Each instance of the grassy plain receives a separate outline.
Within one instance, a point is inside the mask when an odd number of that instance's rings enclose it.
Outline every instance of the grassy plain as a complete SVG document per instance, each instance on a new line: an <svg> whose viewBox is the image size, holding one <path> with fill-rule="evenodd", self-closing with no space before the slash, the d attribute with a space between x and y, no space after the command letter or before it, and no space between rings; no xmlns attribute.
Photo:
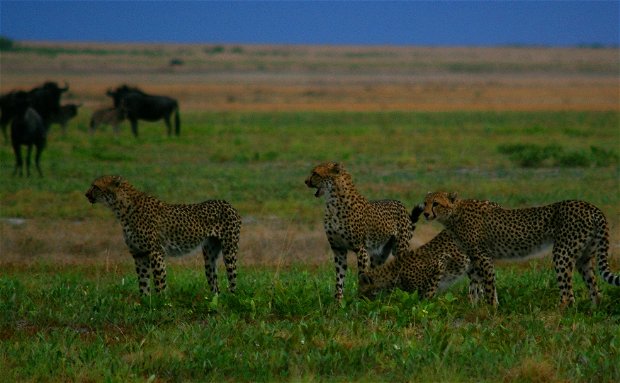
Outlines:
<svg viewBox="0 0 620 383"><path fill-rule="evenodd" d="M333 304L334 275L331 256L321 225L323 204L302 182L313 165L326 160L344 161L361 192L370 198L395 198L413 207L430 190L455 190L465 197L492 199L512 208L574 198L589 200L604 210L612 225L611 268L620 271L620 121L616 51L601 49L479 49L383 48L60 45L48 46L34 44L15 52L2 52L1 91L31 87L45 80L68 81L72 88L65 100L85 103L64 137L54 126L43 159L44 178L12 178L13 156L9 145L0 145L0 231L0 375L6 381L615 381L620 380L620 290L603 284L604 302L591 310L581 278L576 275L577 306L562 312L557 307L558 293L549 257L525 262L506 262L498 265L499 310L468 305L465 280L431 301L420 301L415 294L395 292L370 303L356 298L355 267L348 273L344 304ZM104 173L122 174L138 187L170 202L190 202L223 197L236 206L244 218L239 265L239 292L213 298L207 289L199 255L169 261L169 289L166 295L140 298L131 262L112 214L100 206L90 206L83 195L92 179ZM181 99L182 136L168 139L162 123L140 123L140 139L133 139L126 124L118 138L109 130L87 134L90 111L109 102L104 90L126 82ZM413 237L416 246L428 241L441 227L422 222ZM183 58L183 66L168 66L170 58Z"/></svg>

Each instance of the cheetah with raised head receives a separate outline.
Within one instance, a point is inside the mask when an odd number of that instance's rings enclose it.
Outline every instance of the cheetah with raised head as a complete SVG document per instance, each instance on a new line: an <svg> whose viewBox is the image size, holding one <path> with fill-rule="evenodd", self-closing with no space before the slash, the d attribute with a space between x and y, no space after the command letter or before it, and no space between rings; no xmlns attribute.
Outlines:
<svg viewBox="0 0 620 383"><path fill-rule="evenodd" d="M326 162L315 167L304 183L310 188L316 188L315 198L325 195L326 203L324 218L324 228L331 248L334 254L336 269L336 288L335 297L338 301L342 300L344 280L347 267L347 253L350 249L357 254L358 273L383 263L391 253L397 257L407 251L415 227L405 206L400 202L393 200L369 201L357 191L352 181L351 175L345 170L342 164L334 162Z"/></svg>
<svg viewBox="0 0 620 383"><path fill-rule="evenodd" d="M438 290L448 287L470 271L470 260L458 247L450 232L443 230L430 241L416 249L410 248L405 254L401 254L398 258L392 258L382 265L359 274L359 294L370 299L382 290L391 290L395 288L410 292L417 291L421 297L429 299L433 297ZM423 210L422 206L416 206L411 213L412 220L416 220Z"/></svg>
<svg viewBox="0 0 620 383"><path fill-rule="evenodd" d="M591 301L595 305L599 302L600 297L595 278L594 263L597 258L599 271L605 282L620 287L620 276L611 273L608 263L609 239L609 226L605 216L598 208L588 202L571 200L563 201L544 206L518 209L505 209L495 202L466 199L458 199L456 193L435 192L427 194L424 204L424 215L429 220L437 219L449 231L453 234L458 244L471 259L473 267L482 279L485 297L489 304L498 305L495 283L495 274L492 259L528 256L549 245L553 245L552 254L560 292L560 306L565 307L574 303L574 295L572 285L572 273L576 265L589 289Z"/></svg>
<svg viewBox="0 0 620 383"><path fill-rule="evenodd" d="M85 195L92 204L101 203L111 209L122 226L125 241L134 259L139 281L139 288L142 294L150 294L149 286L152 273L156 292L164 291L166 287L166 272L165 257L186 255L201 246L205 262L205 273L213 293L219 293L216 270L216 261L221 251L227 271L229 292L234 292L236 285L236 261L241 224L241 219L238 213L228 202L221 200L210 200L195 204L167 204L137 189L122 177L109 175L96 178Z"/></svg>

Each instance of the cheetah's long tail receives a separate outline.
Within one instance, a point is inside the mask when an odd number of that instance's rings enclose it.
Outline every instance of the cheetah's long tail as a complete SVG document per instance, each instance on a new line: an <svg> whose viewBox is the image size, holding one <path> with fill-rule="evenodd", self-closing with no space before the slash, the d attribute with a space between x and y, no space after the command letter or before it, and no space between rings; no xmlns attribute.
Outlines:
<svg viewBox="0 0 620 383"><path fill-rule="evenodd" d="M601 211L595 218L595 222L597 229L595 233L596 246L597 246L596 250L598 258L598 267L601 277L608 283L616 286L620 286L620 275L614 273L610 270L608 262L609 246L609 226L607 220Z"/></svg>
<svg viewBox="0 0 620 383"><path fill-rule="evenodd" d="M414 226L415 228L415 226L418 221L420 216L424 210L424 205L422 204L418 204L413 208L411 213L410 216L411 221Z"/></svg>

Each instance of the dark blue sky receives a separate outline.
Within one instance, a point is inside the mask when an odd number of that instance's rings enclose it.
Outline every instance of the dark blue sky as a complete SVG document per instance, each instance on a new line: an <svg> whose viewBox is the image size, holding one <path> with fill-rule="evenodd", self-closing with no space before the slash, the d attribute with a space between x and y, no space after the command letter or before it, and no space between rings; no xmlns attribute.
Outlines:
<svg viewBox="0 0 620 383"><path fill-rule="evenodd" d="M296 2L204 1L49 1L41 2L0 0L0 34L15 40L113 42L233 43L272 44L402 45L483 46L520 44L527 45L568 46L583 44L619 45L620 25L620 1L515 1L493 2L480 1L440 2L368 1L362 2L300 1Z"/></svg>

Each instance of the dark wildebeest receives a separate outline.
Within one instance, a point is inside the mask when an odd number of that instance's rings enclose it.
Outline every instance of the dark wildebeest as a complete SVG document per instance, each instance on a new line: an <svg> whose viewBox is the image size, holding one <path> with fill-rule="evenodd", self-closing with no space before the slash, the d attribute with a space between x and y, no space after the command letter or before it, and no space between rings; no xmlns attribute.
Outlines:
<svg viewBox="0 0 620 383"><path fill-rule="evenodd" d="M66 83L64 88L60 88L55 82L47 82L42 85L34 88L28 92L18 91L12 91L0 97L0 107L2 114L0 121L0 125L2 129L4 137L8 140L6 133L6 128L11 120L18 115L15 97L19 92L27 93L29 106L36 110L39 115L43 120L46 130L54 122L53 119L60 111L60 96L70 88ZM23 99L23 95L19 96ZM23 100L18 101L23 103ZM23 110L18 113L23 113Z"/></svg>
<svg viewBox="0 0 620 383"><path fill-rule="evenodd" d="M46 130L51 124L53 118L60 112L60 100L62 93L66 92L70 87L66 83L64 88L60 88L55 82L46 82L41 86L34 88L29 92L30 100L30 106L35 109L43 120Z"/></svg>
<svg viewBox="0 0 620 383"><path fill-rule="evenodd" d="M40 165L40 158L43 150L46 144L47 129L43 120L35 109L30 106L31 102L29 93L23 92L17 92L15 102L16 113L12 121L11 128L11 140L16 159L16 163L13 175L23 175L23 163L21 153L21 145L27 146L26 171L27 176L30 176L30 159L33 145L36 149L35 162L38 173L42 176Z"/></svg>
<svg viewBox="0 0 620 383"><path fill-rule="evenodd" d="M125 118L124 113L122 109L118 109L114 107L105 108L99 109L93 112L90 122L90 133L94 133L98 126L103 125L111 125L113 128L115 134L118 134L119 130L118 126Z"/></svg>
<svg viewBox="0 0 620 383"><path fill-rule="evenodd" d="M56 114L52 115L50 119L50 125L55 123L60 124L62 131L63 135L66 134L66 128L68 121L76 116L78 112L78 108L82 105L80 104L67 104L61 106Z"/></svg>
<svg viewBox="0 0 620 383"><path fill-rule="evenodd" d="M122 85L114 91L108 90L107 95L113 98L115 109L123 108L127 119L129 119L134 136L138 137L137 120L156 121L164 119L167 129L168 136L171 136L171 124L170 119L172 114L175 113L175 133L178 137L180 133L180 125L179 108L177 100L166 96L149 95L134 87L130 87L126 85Z"/></svg>

